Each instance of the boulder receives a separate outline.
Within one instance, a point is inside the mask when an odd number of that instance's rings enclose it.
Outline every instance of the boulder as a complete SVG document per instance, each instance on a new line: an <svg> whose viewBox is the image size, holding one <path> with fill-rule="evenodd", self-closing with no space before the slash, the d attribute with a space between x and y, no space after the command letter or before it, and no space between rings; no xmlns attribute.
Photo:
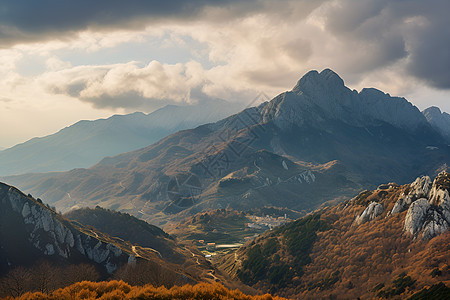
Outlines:
<svg viewBox="0 0 450 300"><path fill-rule="evenodd" d="M358 225L362 224L374 219L381 214L382 214L383 210L384 210L382 204L375 202L371 202L361 215L356 217L355 222Z"/></svg>

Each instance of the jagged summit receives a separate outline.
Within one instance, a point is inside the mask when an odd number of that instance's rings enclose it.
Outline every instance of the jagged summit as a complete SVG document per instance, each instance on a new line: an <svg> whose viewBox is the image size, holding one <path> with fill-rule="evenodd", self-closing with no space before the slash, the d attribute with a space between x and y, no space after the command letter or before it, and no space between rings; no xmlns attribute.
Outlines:
<svg viewBox="0 0 450 300"><path fill-rule="evenodd" d="M432 106L428 108L423 111L423 113L425 116L429 114L433 115L438 114L440 115L442 113L440 109L441 108L439 108L435 106Z"/></svg>
<svg viewBox="0 0 450 300"><path fill-rule="evenodd" d="M32 194L44 197L65 211L79 201L122 210L157 224L170 214L191 214L210 208L227 207L239 208L246 204L258 206L276 199L279 206L287 198L291 209L313 203L312 199L341 196L359 185L377 185L388 180L403 183L409 182L421 174L432 174L445 165L450 165L450 153L441 136L432 128L419 110L403 98L394 97L374 89L367 89L359 93L346 88L336 74L330 70L312 71L298 86L304 88L307 81L328 87L299 93L289 91L281 94L273 99L217 122L173 134L148 147L106 159L89 169L46 175L40 174L9 177L4 181L24 187ZM259 183L253 180L264 173L264 169L251 154L261 150L265 150L297 162L303 162L321 165L337 160L346 167L342 188L319 198L323 186L328 184L318 183L308 188L310 195L305 194L306 186L291 182L283 183L285 172L291 172L293 168L284 169L281 162L273 164L283 173L273 178L265 175ZM176 207L168 196L167 188L178 174L185 176L186 172L193 173L199 178L202 195ZM229 181L232 177L231 182L241 185L239 189L223 190ZM334 173L328 177L334 188L335 179L342 176ZM161 219L153 218L156 212L163 210L164 215ZM295 176L304 172L299 170L285 179ZM270 182L277 185L276 194ZM286 196L282 197L279 193L286 192Z"/></svg>
<svg viewBox="0 0 450 300"><path fill-rule="evenodd" d="M450 116L449 114L445 112L441 112L441 110L437 107L433 106L426 109L422 112L425 117L431 126L441 134L447 141L448 142L450 142Z"/></svg>
<svg viewBox="0 0 450 300"><path fill-rule="evenodd" d="M301 126L305 122L318 124L332 120L359 127L376 126L385 123L413 132L423 127L429 127L426 120L417 107L401 97L394 97L375 88L364 88L359 93L346 87L341 77L329 68L319 72L315 70L309 72L300 79L292 91L284 93L278 96L263 108L263 120L273 120L279 128L289 128L295 126Z"/></svg>
<svg viewBox="0 0 450 300"><path fill-rule="evenodd" d="M310 71L303 76L297 83L295 87L291 90L296 93L303 92L307 92L325 88L325 89L329 89L335 87L345 87L344 82L342 78L336 73L330 69L325 69L320 73L315 70Z"/></svg>

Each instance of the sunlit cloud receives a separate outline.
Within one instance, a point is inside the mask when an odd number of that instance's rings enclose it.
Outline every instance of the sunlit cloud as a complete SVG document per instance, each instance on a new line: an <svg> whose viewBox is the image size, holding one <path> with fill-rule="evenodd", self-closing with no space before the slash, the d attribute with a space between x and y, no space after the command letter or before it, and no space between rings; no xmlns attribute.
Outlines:
<svg viewBox="0 0 450 300"><path fill-rule="evenodd" d="M450 111L450 53L450 22L447 16L450 4L445 0L377 1L372 0L274 1L264 0L242 1L181 1L175 8L159 1L95 1L70 1L68 7L55 0L41 3L30 1L9 1L0 12L0 92L3 99L0 112L16 118L30 114L29 108L36 108L44 118L41 123L52 122L51 114L44 111L48 108L55 115L57 106L62 114L66 112L64 105L75 107L78 115L71 115L67 120L105 116L109 113L139 110L148 112L168 104L194 104L198 99L221 98L231 101L247 101L262 91L271 96L292 88L300 77L308 70L330 68L340 74L350 88L374 87L395 95L402 96L424 108L427 104L440 106L443 111Z"/></svg>
<svg viewBox="0 0 450 300"><path fill-rule="evenodd" d="M195 62L173 65L163 64L154 60L142 68L137 62L100 66L80 66L53 72L47 72L38 78L39 84L52 94L64 94L92 104L95 107L99 107L144 109L150 107L156 108L162 105L157 102L189 104L196 99L190 99L190 90L200 87L204 81L203 70L200 64Z"/></svg>

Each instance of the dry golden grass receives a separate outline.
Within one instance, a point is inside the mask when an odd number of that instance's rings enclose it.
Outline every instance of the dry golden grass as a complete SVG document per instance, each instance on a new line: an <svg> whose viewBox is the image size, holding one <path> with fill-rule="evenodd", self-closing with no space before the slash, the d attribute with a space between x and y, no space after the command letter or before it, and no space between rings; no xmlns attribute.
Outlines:
<svg viewBox="0 0 450 300"><path fill-rule="evenodd" d="M51 293L47 294L39 292L33 293L27 293L16 299L27 300L50 299L58 300L81 299L159 299L226 299L249 300L253 299L258 300L280 300L285 298L275 297L268 294L260 296L253 296L247 295L237 290L230 290L219 284L214 284L202 283L194 285L175 286L169 289L162 287L157 288L151 285L139 286L132 286L122 281L114 281L98 282L82 281L61 289L56 290Z"/></svg>

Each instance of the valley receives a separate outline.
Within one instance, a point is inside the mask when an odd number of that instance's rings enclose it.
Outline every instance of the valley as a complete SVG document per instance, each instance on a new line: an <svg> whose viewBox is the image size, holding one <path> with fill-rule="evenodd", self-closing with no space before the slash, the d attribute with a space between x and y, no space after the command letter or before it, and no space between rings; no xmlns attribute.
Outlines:
<svg viewBox="0 0 450 300"><path fill-rule="evenodd" d="M0 300L110 300L135 299L256 300L318 299L341 300L450 300L450 17L450 1L442 0L338 0L148 1L0 0Z"/></svg>
<svg viewBox="0 0 450 300"><path fill-rule="evenodd" d="M405 99L390 96L374 89L365 89L358 93L347 88L341 78L331 70L327 69L320 72L312 71L303 76L291 91L280 94L269 102L250 108L217 122L174 133L149 146L102 160L91 168L58 173L40 173L3 177L3 180L47 201L64 212L84 206L91 207L99 206L127 212L161 227L169 220L178 220L205 210L231 207L238 210L267 206L287 207L299 211L310 211L325 203L347 199L365 188L371 188L388 181L405 183L422 174L436 175L450 164L450 152L440 133L434 130L420 111Z"/></svg>

